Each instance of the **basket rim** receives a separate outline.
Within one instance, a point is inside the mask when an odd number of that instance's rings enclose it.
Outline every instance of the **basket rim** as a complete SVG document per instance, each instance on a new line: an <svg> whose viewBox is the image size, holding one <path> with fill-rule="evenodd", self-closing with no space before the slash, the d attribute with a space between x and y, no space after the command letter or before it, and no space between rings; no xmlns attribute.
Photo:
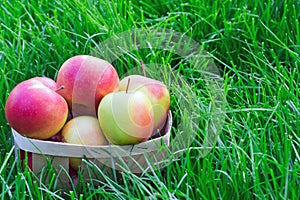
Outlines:
<svg viewBox="0 0 300 200"><path fill-rule="evenodd" d="M152 139L133 145L111 145L113 144L99 146L85 145L80 145L61 142L49 141L34 139L23 136L15 130L11 128L14 141L16 148L29 152L40 154L50 155L54 156L71 157L78 157L97 158L120 157L136 155L143 154L149 152L157 151L158 149L168 147L170 143L170 135L172 124L172 115L171 111L169 111L165 126L166 128L166 133L162 136Z"/></svg>

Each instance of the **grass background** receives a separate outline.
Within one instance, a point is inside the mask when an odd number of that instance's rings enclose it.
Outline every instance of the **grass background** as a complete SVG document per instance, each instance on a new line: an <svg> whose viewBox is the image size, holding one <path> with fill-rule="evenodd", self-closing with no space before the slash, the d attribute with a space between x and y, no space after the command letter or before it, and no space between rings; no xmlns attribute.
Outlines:
<svg viewBox="0 0 300 200"><path fill-rule="evenodd" d="M132 199L151 195L153 199L169 199L173 198L184 199L299 199L300 173L300 111L299 93L300 79L299 74L300 54L300 2L295 0L268 1L258 1L216 0L212 1L194 0L187 1L177 0L107 1L50 1L46 0L34 1L14 1L2 0L0 12L0 92L1 96L0 119L0 199L59 199L62 195L71 199L121 198ZM226 113L226 121L216 147L210 154L199 160L197 156L198 152L197 148L191 148L186 151L182 158L160 171L149 173L142 177L137 177L129 173L123 174L122 182L111 180L106 184L96 188L91 184L73 192L62 192L50 186L44 186L40 181L30 182L33 176L28 170L22 171L12 152L13 141L4 113L5 102L9 93L17 83L35 76L48 76L54 78L61 64L70 57L79 54L88 54L96 44L116 34L135 28L147 28L152 26L171 29L183 33L197 41L212 55L220 71L225 83L224 87L228 105ZM121 62L114 63L117 70L126 69L125 59ZM177 57L171 56L168 61L173 65L179 62ZM201 99L201 88L196 85L195 89ZM188 65L182 65L187 71L193 68ZM160 58L148 58L151 63ZM168 52L161 54L168 57ZM192 147L198 147L196 142Z"/></svg>

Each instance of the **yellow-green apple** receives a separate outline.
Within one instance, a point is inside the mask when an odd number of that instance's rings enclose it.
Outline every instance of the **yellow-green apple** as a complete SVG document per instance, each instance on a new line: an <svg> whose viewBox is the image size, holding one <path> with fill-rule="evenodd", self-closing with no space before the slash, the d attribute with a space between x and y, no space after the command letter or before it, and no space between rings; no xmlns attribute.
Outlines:
<svg viewBox="0 0 300 200"><path fill-rule="evenodd" d="M70 58L64 62L59 71L57 77L57 85L64 88L58 91L67 101L69 106L72 110L73 116L88 115L92 116L96 116L97 112L97 108L101 100L105 95L114 91L118 85L119 81L118 75L115 69L111 64L106 61L99 58L87 55L79 55Z"/></svg>
<svg viewBox="0 0 300 200"><path fill-rule="evenodd" d="M152 79L144 76L138 75L131 75L122 79L119 84L119 91L123 91L126 90L128 84L128 80L130 79L130 83L128 87L128 91L140 91L147 95L150 100L151 101L154 114L154 125L153 134L154 134L164 126L166 120L170 105L170 95L168 90L165 84L157 80Z"/></svg>
<svg viewBox="0 0 300 200"><path fill-rule="evenodd" d="M61 132L64 143L65 142L73 144L86 145L98 146L99 145L104 145L108 144L108 143L100 128L100 126L97 118L90 116L79 116L72 119L66 123ZM81 163L81 159L79 158L70 158L70 166L74 169L76 170Z"/></svg>
<svg viewBox="0 0 300 200"><path fill-rule="evenodd" d="M128 91L121 91L108 94L102 100L98 108L98 119L102 130L104 134L111 144L117 144L122 145L131 144L135 144L146 140L150 137L152 133L154 120L153 116L153 112L151 103L147 96L143 93L138 91L126 92Z"/></svg>
<svg viewBox="0 0 300 200"><path fill-rule="evenodd" d="M68 105L64 98L56 92L57 89L55 81L49 78L43 77L36 77L24 81L18 84L11 92L6 102L5 111L7 121L16 131L25 136L38 139L46 139L51 137L60 131L60 130L64 125L67 119L68 113Z"/></svg>

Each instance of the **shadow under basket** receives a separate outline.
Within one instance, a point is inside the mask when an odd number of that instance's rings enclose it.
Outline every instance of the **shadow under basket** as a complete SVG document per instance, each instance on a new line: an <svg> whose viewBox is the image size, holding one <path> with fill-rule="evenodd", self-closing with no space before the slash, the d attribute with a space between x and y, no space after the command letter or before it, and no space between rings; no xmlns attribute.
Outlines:
<svg viewBox="0 0 300 200"><path fill-rule="evenodd" d="M78 180L77 171L72 169L69 164L69 158L82 158L80 169L82 177L85 183L91 180L104 181L104 175L110 178L114 178L121 171L130 171L136 174L140 174L147 171L164 167L168 149L170 142L170 133L172 125L172 115L169 111L166 122L159 135L153 135L148 141L133 145L109 145L99 146L79 145L57 142L33 139L28 138L21 135L16 131L12 129L15 147L15 155L18 160L24 161L26 152L28 156L28 166L37 177L40 177L43 173L44 168L50 164L55 171L57 188L63 188L70 189L72 183L76 185L76 180ZM51 182L47 177L46 182Z"/></svg>

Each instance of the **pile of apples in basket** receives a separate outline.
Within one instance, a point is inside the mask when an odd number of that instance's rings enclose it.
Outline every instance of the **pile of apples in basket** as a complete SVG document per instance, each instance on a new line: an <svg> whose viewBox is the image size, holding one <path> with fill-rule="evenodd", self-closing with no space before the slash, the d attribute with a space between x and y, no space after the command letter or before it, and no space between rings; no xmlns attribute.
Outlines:
<svg viewBox="0 0 300 200"><path fill-rule="evenodd" d="M169 111L170 103L170 95L168 89L165 84L160 81L139 75L130 75L120 80L116 70L109 62L92 56L84 55L79 55L70 58L62 65L58 72L56 81L46 77L37 77L26 80L18 84L11 92L6 102L5 110L6 118L11 127L20 134L26 137L36 139L82 145L105 145L109 144L120 145L126 145L137 144L148 140L160 131L164 125ZM77 168L80 163L75 159L69 163L72 168Z"/></svg>

